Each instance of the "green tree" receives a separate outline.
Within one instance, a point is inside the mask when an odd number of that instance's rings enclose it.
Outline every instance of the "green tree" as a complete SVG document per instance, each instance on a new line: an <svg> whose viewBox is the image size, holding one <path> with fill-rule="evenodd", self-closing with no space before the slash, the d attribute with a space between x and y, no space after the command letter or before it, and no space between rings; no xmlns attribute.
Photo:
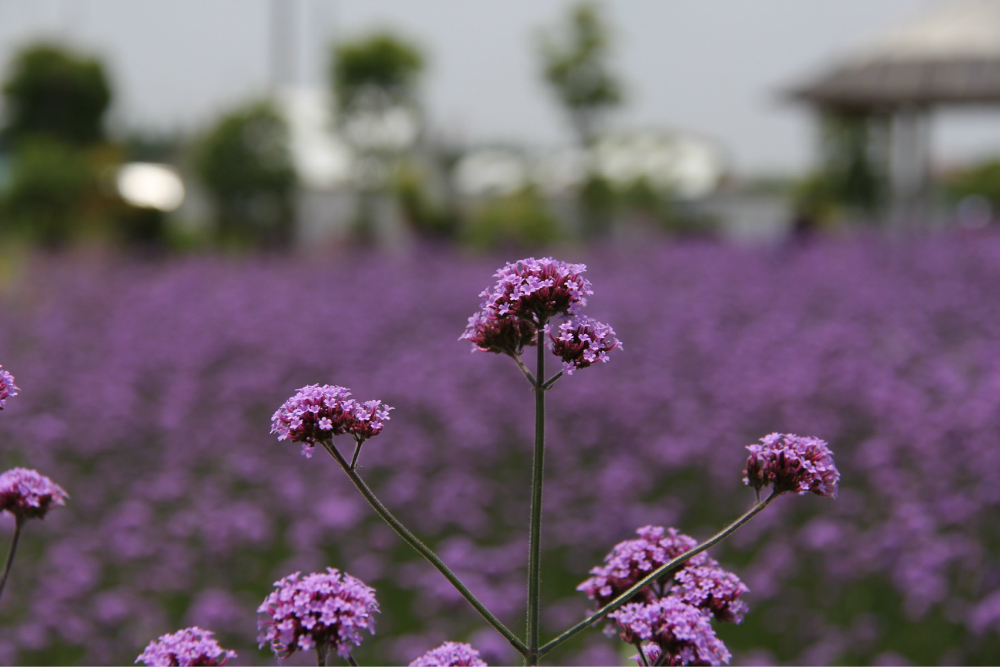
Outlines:
<svg viewBox="0 0 1000 667"><path fill-rule="evenodd" d="M581 146L589 146L599 133L601 124L608 111L622 104L622 84L609 68L608 59L610 52L610 31L596 5L584 3L571 8L567 23L561 30L562 34L542 33L539 50L545 78L568 115L574 131Z"/></svg>
<svg viewBox="0 0 1000 667"><path fill-rule="evenodd" d="M195 159L197 173L208 189L216 206L218 239L225 244L250 245L261 247L288 247L294 237L294 195L297 180L289 146L289 133L286 123L268 103L256 103L223 116L203 139L197 149Z"/></svg>
<svg viewBox="0 0 1000 667"><path fill-rule="evenodd" d="M887 119L874 115L826 112L821 119L822 160L821 179L825 183L818 189L825 189L838 207L866 214L875 214L887 199L887 164L881 149L887 129Z"/></svg>
<svg viewBox="0 0 1000 667"><path fill-rule="evenodd" d="M96 59L77 55L58 46L50 44L38 44L25 49L16 55L2 88L5 105L5 122L0 134L5 143L15 144L26 137L40 135L54 138L75 146L86 146L100 141L103 137L103 118L111 100L111 91L101 63Z"/></svg>

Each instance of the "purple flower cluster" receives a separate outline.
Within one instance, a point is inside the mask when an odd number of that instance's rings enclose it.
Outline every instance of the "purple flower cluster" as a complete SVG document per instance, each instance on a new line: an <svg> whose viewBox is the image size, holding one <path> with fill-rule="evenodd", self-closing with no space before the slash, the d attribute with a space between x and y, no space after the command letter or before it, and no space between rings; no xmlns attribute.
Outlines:
<svg viewBox="0 0 1000 667"><path fill-rule="evenodd" d="M32 469L14 468L0 474L0 512L6 512L24 519L43 519L52 506L64 506L69 496L62 488L43 475Z"/></svg>
<svg viewBox="0 0 1000 667"><path fill-rule="evenodd" d="M279 441L287 439L303 443L303 454L309 458L316 443L330 440L334 435L351 434L360 442L381 432L384 422L389 420L388 412L393 409L377 399L361 403L349 398L351 392L344 387L332 385L309 385L299 389L297 393L286 401L273 415L271 433L278 434Z"/></svg>
<svg viewBox="0 0 1000 667"><path fill-rule="evenodd" d="M557 315L573 315L587 303L586 296L593 294L589 281L580 275L587 269L584 264L570 264L547 257L537 260L532 257L507 264L496 272L497 283L492 290L484 290L480 295L483 299L481 307L484 312L495 317L513 316L540 324Z"/></svg>
<svg viewBox="0 0 1000 667"><path fill-rule="evenodd" d="M326 573L314 573L301 577L299 571L274 583L275 588L258 608L258 613L266 614L267 618L259 622L258 640L260 648L268 644L279 658L287 658L299 650L308 650L317 646L334 647L341 656L349 656L352 646L361 645L362 629L374 634L375 619L374 614L380 612L373 590L358 579L329 566Z"/></svg>
<svg viewBox="0 0 1000 667"><path fill-rule="evenodd" d="M519 356L526 346L536 345L536 327L531 321L518 318L512 315L497 316L487 310L482 310L469 317L467 328L459 339L472 342L472 352L480 351L506 354L512 356Z"/></svg>
<svg viewBox="0 0 1000 667"><path fill-rule="evenodd" d="M802 437L792 434L772 433L760 439L760 443L746 446L750 452L744 472L744 483L753 486L758 493L764 487L772 485L776 493L796 492L800 495L810 492L826 497L836 497L840 474L833 461L832 453L824 441L814 437Z"/></svg>
<svg viewBox="0 0 1000 667"><path fill-rule="evenodd" d="M481 659L479 652L467 643L447 641L440 646L431 650L409 663L409 667L484 667L488 664Z"/></svg>
<svg viewBox="0 0 1000 667"><path fill-rule="evenodd" d="M564 372L571 376L575 370L585 368L598 361L605 363L609 360L608 352L623 347L612 328L587 316L580 315L564 322L559 326L559 337L549 334L553 353L562 359Z"/></svg>
<svg viewBox="0 0 1000 667"><path fill-rule="evenodd" d="M576 587L600 606L607 604L659 567L682 555L698 544L694 539L671 528L666 529L656 526L637 528L638 539L627 540L617 544L605 558L605 565L593 568L590 572L592 576ZM669 583L657 582L639 592L635 599L648 603L667 597L676 598L721 622L740 623L747 609L746 603L738 598L749 590L747 586L734 574L723 569L717 561L703 552L692 557L676 572Z"/></svg>
<svg viewBox="0 0 1000 667"><path fill-rule="evenodd" d="M631 603L624 605L609 615L619 626L622 640L631 644L644 642L643 650L648 659L653 658L653 664L676 665L712 665L729 664L731 654L712 628L709 618L698 609L674 597L665 597L651 603Z"/></svg>
<svg viewBox="0 0 1000 667"><path fill-rule="evenodd" d="M0 409L1 411L4 407L5 400L9 397L18 395L19 388L14 385L14 376L2 369L0 365Z"/></svg>
<svg viewBox="0 0 1000 667"><path fill-rule="evenodd" d="M213 632L193 626L173 633L164 634L148 645L141 655L136 658L135 664L142 663L151 667L220 666L226 664L228 660L237 658L237 653L231 650L223 649L216 640Z"/></svg>

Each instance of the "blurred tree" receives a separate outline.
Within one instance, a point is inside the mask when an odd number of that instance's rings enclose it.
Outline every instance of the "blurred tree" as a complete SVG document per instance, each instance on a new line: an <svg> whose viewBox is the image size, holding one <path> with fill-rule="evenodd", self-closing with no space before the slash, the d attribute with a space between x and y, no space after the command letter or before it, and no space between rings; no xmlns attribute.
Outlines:
<svg viewBox="0 0 1000 667"><path fill-rule="evenodd" d="M589 146L599 133L601 122L608 111L622 103L622 87L620 81L608 68L609 42L609 29L596 5L584 3L572 8L562 35L556 38L550 33L543 33L539 48L545 78L566 110L581 146Z"/></svg>
<svg viewBox="0 0 1000 667"><path fill-rule="evenodd" d="M360 192L355 234L362 240L370 240L374 237L375 197L395 182L405 185L397 194L406 196L400 202L403 207L412 209L415 193L412 187L422 181L406 175L401 179L394 172L398 171L402 155L414 145L420 133L420 113L417 89L419 77L424 65L424 58L418 47L393 34L382 32L336 44L334 48L330 74L337 110L337 122L343 135L355 151L355 176Z"/></svg>
<svg viewBox="0 0 1000 667"><path fill-rule="evenodd" d="M103 136L103 116L111 101L111 91L102 66L97 59L79 56L51 43L29 46L16 55L2 89L5 105L5 121L0 136L6 144L13 145L27 136L42 135L58 139L76 146L86 146L100 141Z"/></svg>
<svg viewBox="0 0 1000 667"><path fill-rule="evenodd" d="M1000 159L995 158L977 164L953 174L946 179L945 186L946 193L949 199L957 201L969 196L976 195L983 197L992 205L994 211L1000 210Z"/></svg>
<svg viewBox="0 0 1000 667"><path fill-rule="evenodd" d="M294 236L294 194L297 181L289 146L289 133L286 123L268 103L257 103L224 115L204 138L196 149L195 168L213 198L216 207L218 240L225 244L266 248L290 246Z"/></svg>
<svg viewBox="0 0 1000 667"><path fill-rule="evenodd" d="M44 136L21 140L12 164L10 181L0 200L2 231L6 234L14 234L39 243L49 248L56 248L65 244L75 236L82 226L82 220L87 214L87 201L96 191L95 171L89 161L87 154L64 143Z"/></svg>
<svg viewBox="0 0 1000 667"><path fill-rule="evenodd" d="M347 116L361 112L381 112L394 107L417 107L416 89L419 76L424 66L424 58L417 47L390 33L376 33L371 36L341 43L335 47L332 69L332 80L338 112Z"/></svg>

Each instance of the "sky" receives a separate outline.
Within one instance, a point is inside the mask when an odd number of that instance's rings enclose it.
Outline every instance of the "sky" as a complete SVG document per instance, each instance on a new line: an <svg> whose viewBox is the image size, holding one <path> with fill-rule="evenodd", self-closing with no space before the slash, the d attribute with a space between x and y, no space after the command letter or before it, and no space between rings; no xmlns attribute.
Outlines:
<svg viewBox="0 0 1000 667"><path fill-rule="evenodd" d="M558 147L573 141L564 116L541 79L536 47L540 30L560 25L573 2L562 0L285 0L167 0L0 0L0 70L19 46L41 38L58 38L105 58L116 92L111 124L116 132L187 133L201 131L220 113L243 102L265 96L274 84L325 85L330 43L386 27L421 45L429 61L421 91L433 132L463 145L501 143ZM781 91L824 70L854 48L891 27L941 5L943 0L607 0L599 4L614 31L613 66L625 82L626 104L609 119L613 129L656 128L694 133L718 145L733 173L745 176L801 175L816 159L815 125L809 110L782 99ZM937 112L933 124L932 149L936 165L945 167L1000 154L1000 108ZM275 25L291 25L287 40L275 40Z"/></svg>

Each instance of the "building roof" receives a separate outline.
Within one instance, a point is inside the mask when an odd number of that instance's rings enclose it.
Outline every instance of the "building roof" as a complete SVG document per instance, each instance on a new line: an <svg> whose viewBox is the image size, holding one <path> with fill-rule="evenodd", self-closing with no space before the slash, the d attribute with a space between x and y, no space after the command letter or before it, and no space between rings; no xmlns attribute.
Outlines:
<svg viewBox="0 0 1000 667"><path fill-rule="evenodd" d="M898 27L861 46L816 78L788 91L792 98L825 107L861 111L896 108L900 106L1000 102L1000 0L959 0L944 5L910 23Z"/></svg>

